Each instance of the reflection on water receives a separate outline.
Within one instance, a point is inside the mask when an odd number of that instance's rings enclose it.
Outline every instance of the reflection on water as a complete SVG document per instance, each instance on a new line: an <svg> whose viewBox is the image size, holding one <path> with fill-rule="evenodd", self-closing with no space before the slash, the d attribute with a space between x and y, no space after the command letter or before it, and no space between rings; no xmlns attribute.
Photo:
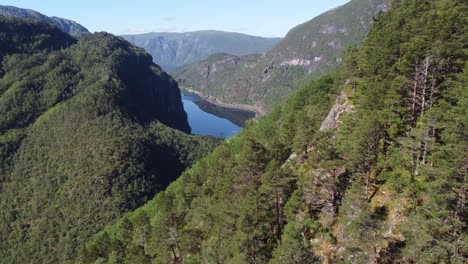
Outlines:
<svg viewBox="0 0 468 264"><path fill-rule="evenodd" d="M210 135L218 137L228 138L233 136L240 132L242 128L227 119L211 114L200 109L200 107L196 104L204 102L201 98L196 95L183 92L182 97L184 108L187 113L188 117L188 121L192 129L192 134L205 135Z"/></svg>
<svg viewBox="0 0 468 264"><path fill-rule="evenodd" d="M226 118L227 119L238 126L243 127L245 122L255 117L255 112L244 110L243 109L229 108L221 106L208 102L204 100L199 100L194 102L204 111L222 118Z"/></svg>

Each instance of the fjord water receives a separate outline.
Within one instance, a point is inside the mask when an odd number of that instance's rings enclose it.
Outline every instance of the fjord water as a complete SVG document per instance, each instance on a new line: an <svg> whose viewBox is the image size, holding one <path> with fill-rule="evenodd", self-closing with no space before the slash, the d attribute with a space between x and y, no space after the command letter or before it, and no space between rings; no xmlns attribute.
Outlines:
<svg viewBox="0 0 468 264"><path fill-rule="evenodd" d="M185 92L182 92L182 99L184 108L187 113L188 117L188 122L192 129L192 134L201 135L209 135L217 137L229 138L235 135L243 129L227 119L211 114L200 109L200 107L195 103L203 100L199 96Z"/></svg>

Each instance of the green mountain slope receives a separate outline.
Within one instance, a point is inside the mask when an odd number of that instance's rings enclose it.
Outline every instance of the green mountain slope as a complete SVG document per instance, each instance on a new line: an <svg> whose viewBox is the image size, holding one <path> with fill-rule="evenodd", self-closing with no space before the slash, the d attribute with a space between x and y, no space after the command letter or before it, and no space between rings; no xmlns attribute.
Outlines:
<svg viewBox="0 0 468 264"><path fill-rule="evenodd" d="M14 17L26 19L31 19L43 21L56 26L66 33L70 34L71 36L79 38L84 36L90 34L90 33L86 28L74 21L62 18L56 17L49 17L42 14L36 11L28 9L24 9L11 6L6 6L0 5L0 16Z"/></svg>
<svg viewBox="0 0 468 264"><path fill-rule="evenodd" d="M186 114L182 105L180 91L176 83L153 62L150 55L120 38L104 33L86 36L77 41L57 28L43 22L0 17L0 44L2 66L0 84L0 208L0 257L2 263L67 263L89 237L124 213L140 206L178 177L182 171L214 148L218 141L211 138L191 136Z"/></svg>
<svg viewBox="0 0 468 264"><path fill-rule="evenodd" d="M0 35L0 41L1 45L0 54L0 60L3 60L5 56L16 53L29 54L33 54L36 52L47 52L63 48L67 48L69 45L74 44L76 40L65 34L57 28L49 24L43 23L39 21L25 21L21 19L2 17L0 15L0 22L2 26L2 31ZM0 69L1 76L3 76L5 66ZM34 28L35 34L31 34L31 28ZM4 87L0 92L0 93L4 93Z"/></svg>
<svg viewBox="0 0 468 264"><path fill-rule="evenodd" d="M390 11L377 19L362 47L347 54L343 71L309 83L279 107L232 139L222 145L206 158L198 162L165 190L144 206L125 216L96 235L87 245L78 260L85 263L375 263L465 263L468 255L466 225L466 184L468 137L468 112L467 61L468 57L467 2L459 0L395 0Z"/></svg>
<svg viewBox="0 0 468 264"><path fill-rule="evenodd" d="M235 33L210 30L212 31L199 31L183 33L150 33L134 35L124 35L123 37L134 44L145 49L153 56L154 62L160 65L165 71L171 71L181 66L199 61L215 53L227 53L239 56L251 54L262 54L268 51L282 39L278 38L266 38L247 35L239 33Z"/></svg>
<svg viewBox="0 0 468 264"><path fill-rule="evenodd" d="M177 81L183 86L210 96L214 96L224 103L238 103L256 106L259 113L264 114L304 84L308 78L315 77L333 70L340 65L347 48L358 45L362 42L370 28L373 18L379 11L386 10L390 1L384 0L371 1L365 0L353 0L345 5L329 11L307 22L292 29L282 41L266 54L255 59L249 58L234 58L238 62L233 66L225 66L228 72L223 71L222 65L226 63L230 65L230 61L226 61L221 58L217 61L210 59L189 65L176 70L172 74ZM214 67L218 71L212 71Z"/></svg>

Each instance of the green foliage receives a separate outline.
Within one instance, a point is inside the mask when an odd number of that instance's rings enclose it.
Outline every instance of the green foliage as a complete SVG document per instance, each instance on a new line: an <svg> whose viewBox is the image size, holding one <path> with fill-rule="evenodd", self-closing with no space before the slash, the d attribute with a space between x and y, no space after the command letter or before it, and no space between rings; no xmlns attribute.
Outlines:
<svg viewBox="0 0 468 264"><path fill-rule="evenodd" d="M363 47L349 56L349 70L356 92L355 101L358 111L348 118L339 135L341 152L346 159L352 161L355 182L344 207L357 213L342 218L343 224L351 222L346 232L348 239L342 243L351 250L343 256L345 261L371 261L414 263L463 263L466 256L466 239L461 231L465 225L460 215L461 197L465 191L461 186L466 185L466 179L460 177L460 171L454 173L445 165L456 160L451 154L466 160L466 155L459 151L467 148L463 130L458 129L456 142L460 149L446 152L444 158L438 154L452 144L444 139L452 125L463 127L458 110L467 94L466 83L462 84L466 76L467 43L466 18L467 5L461 1L437 1L409 0L394 2L391 10L376 21ZM358 206L364 198L371 206ZM366 236L371 245L359 243ZM354 192L364 193L360 195L350 195ZM459 163L453 167L464 168Z"/></svg>
<svg viewBox="0 0 468 264"><path fill-rule="evenodd" d="M331 106L331 96L336 90L334 78L328 76L319 80L311 82L281 107L275 110L276 115L269 116L248 127L238 136L227 141L207 157L197 163L167 189L146 205L139 209L145 211L150 218L151 239L144 243L146 255L157 263L188 261L203 263L230 262L265 262L272 258L272 253L279 243L286 220L283 208L291 196L298 176L281 167L292 151L291 147L305 139L293 136L301 131L300 122L308 122L315 132ZM122 237L135 237L131 242L132 247L140 245L137 239L137 229L134 224L130 235L126 235L129 229L119 224L108 227L105 232L112 233L112 244L127 243ZM81 254L83 259L96 259L92 248L88 247ZM294 117L291 113L307 111L307 116L300 119ZM115 252L129 257L135 254L127 249ZM134 219L138 211L130 214L128 219ZM106 259L110 260L111 253ZM294 135L289 137L282 135Z"/></svg>
<svg viewBox="0 0 468 264"><path fill-rule="evenodd" d="M310 252L309 243L306 237L304 237L301 228L301 226L295 223L291 223L285 226L282 242L278 247L275 252L274 257L271 261L271 263L317 263L318 259Z"/></svg>
<svg viewBox="0 0 468 264"><path fill-rule="evenodd" d="M30 54L61 49L66 48L75 43L76 40L52 25L43 22L32 20L25 20L0 16L0 45L1 49L0 54L0 60L3 60L3 57L10 54L19 53L26 53ZM0 76L2 76L4 72L0 70Z"/></svg>
<svg viewBox="0 0 468 264"><path fill-rule="evenodd" d="M150 218L151 240L144 245L146 256L156 263L370 263L465 263L467 254L466 219L467 101L467 3L459 0L396 0L390 11L376 18L373 27L361 48L349 51L343 71L311 82L269 115L255 123L251 122L243 132L221 145L211 154L197 163L164 191L142 208ZM332 98L341 89L345 90L354 107L339 123L339 131L319 131L320 123L330 109ZM103 257L103 261L108 261L116 254L134 257L141 256L128 248ZM101 232L125 233L118 225L111 225ZM111 244L121 243L120 235L113 235ZM83 256L99 255L88 247ZM137 247L140 240L133 239L131 248ZM138 212L132 212L129 219L137 216ZM132 237L141 232L134 229Z"/></svg>
<svg viewBox="0 0 468 264"><path fill-rule="evenodd" d="M150 56L122 39L106 33L100 33L84 37L77 42L54 27L42 23L25 20L0 18L0 26L3 30L0 48L3 74L0 80L0 204L0 254L6 263L48 262L63 263L72 261L88 239L108 224L145 203L179 176L181 172L213 149L220 141L213 138L189 135L185 133L190 131L177 85L170 77L153 64ZM92 257L98 259L107 256L117 248L127 248L128 241L140 241L127 249L135 256L127 258L120 254L111 255L111 261L143 262L146 257L142 246L151 233L146 228L150 220L146 214L137 214L133 220L138 226L130 236L122 235L122 243L114 245L108 233L101 233L95 244L89 246L97 252Z"/></svg>
<svg viewBox="0 0 468 264"><path fill-rule="evenodd" d="M108 263L324 263L465 263L467 254L466 210L467 111L468 107L467 74L468 35L466 16L468 5L462 0L396 0L389 12L378 17L363 46L350 52L343 70L311 82L267 116L250 124L237 136L223 143L205 158L195 162L214 143L169 129L144 114L141 108L125 100L127 94L141 99L139 92L130 93L128 86L135 81L137 91L146 86L125 73L126 65L151 62L143 53L105 34L87 38L62 53L73 58L72 68L82 74L76 94L59 102L45 100L39 104L25 105L3 121L0 155L8 155L10 148L17 151L5 163L6 181L2 186L1 235L4 241L0 246L6 262L27 262L29 256L52 256L59 262ZM320 126L340 89L347 92L355 108L337 121L338 131L320 131ZM191 166L179 178L151 199L165 174L158 160L172 168ZM14 92L23 85L10 83L0 98L0 102L14 102ZM39 69L49 56L39 54L31 57L32 72ZM35 103L38 94L31 91L23 100ZM16 64L13 57L6 69L13 69ZM38 109L42 112L31 115L29 109ZM89 72L79 67L84 64L90 67ZM93 54L89 62L83 54ZM5 75L6 82L12 73L8 70ZM159 68L148 66L154 74ZM16 118L23 126L14 126ZM49 94L60 95L51 88ZM103 227L118 218L116 223Z"/></svg>

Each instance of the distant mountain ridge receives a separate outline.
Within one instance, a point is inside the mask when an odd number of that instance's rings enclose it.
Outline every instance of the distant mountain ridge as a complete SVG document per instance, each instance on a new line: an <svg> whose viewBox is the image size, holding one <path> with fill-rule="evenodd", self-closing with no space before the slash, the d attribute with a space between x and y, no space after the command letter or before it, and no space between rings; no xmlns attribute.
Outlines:
<svg viewBox="0 0 468 264"><path fill-rule="evenodd" d="M134 35L123 35L124 38L136 45L143 48L153 56L154 62L158 64L166 71L171 71L181 66L199 61L206 58L210 55L217 53L228 53L238 56L242 56L250 54L262 54L268 51L276 45L282 38L266 38L237 33L209 30L204 31L198 31L182 33L160 33L156 32Z"/></svg>
<svg viewBox="0 0 468 264"><path fill-rule="evenodd" d="M181 85L209 96L213 96L226 103L238 103L250 105L255 105L260 113L266 113L275 105L283 101L286 97L304 84L308 78L315 77L336 69L341 63L346 49L359 44L363 41L371 26L374 16L380 12L389 9L390 0L353 0L346 4L326 12L292 29L281 42L263 56L253 59L238 58L229 60L239 62L226 68L222 65L226 58L219 55L220 61L215 61L211 58L201 62L185 66L171 73ZM230 72L225 72L223 68Z"/></svg>
<svg viewBox="0 0 468 264"><path fill-rule="evenodd" d="M84 27L78 23L74 21L67 19L56 17L49 17L43 14L33 10L14 7L12 6L6 6L0 5L0 15L3 16L22 18L31 19L35 19L47 22L56 26L66 33L78 38L90 34L90 32Z"/></svg>

